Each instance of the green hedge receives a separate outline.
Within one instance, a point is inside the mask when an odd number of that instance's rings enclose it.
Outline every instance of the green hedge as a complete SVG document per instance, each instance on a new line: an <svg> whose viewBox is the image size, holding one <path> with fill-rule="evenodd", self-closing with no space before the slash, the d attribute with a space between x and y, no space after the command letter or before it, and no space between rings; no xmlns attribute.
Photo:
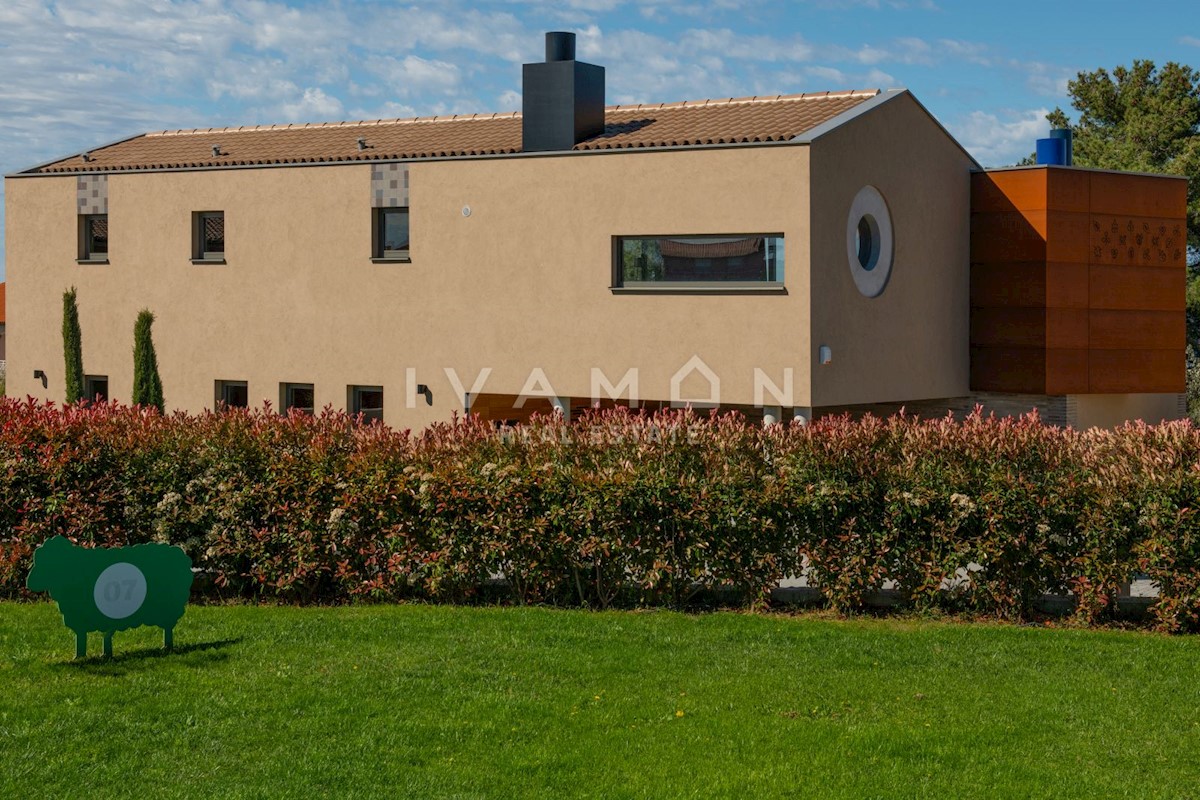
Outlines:
<svg viewBox="0 0 1200 800"><path fill-rule="evenodd" d="M1110 615L1118 588L1137 574L1148 575L1161 587L1151 618L1165 631L1200 628L1200 529L1195 512L1200 484L1200 431L1187 422L1083 432L1045 427L1033 416L1019 420L833 418L807 425L759 427L732 415L709 417L683 411L642 415L621 410L596 412L567 425L552 417L501 432L474 418L434 426L418 435L354 422L341 413L281 416L265 410L188 416L111 405L67 407L0 399L0 596L20 596L34 547L56 533L96 546L167 540L185 546L215 595L311 603L342 602L355 598L468 601L501 575L513 602L608 606L615 604L685 605L697 591L732 591L749 603L765 602L779 579L805 571L833 609L853 610L889 579L911 606L979 612L1011 619L1028 618L1045 592L1073 595L1081 623Z"/></svg>

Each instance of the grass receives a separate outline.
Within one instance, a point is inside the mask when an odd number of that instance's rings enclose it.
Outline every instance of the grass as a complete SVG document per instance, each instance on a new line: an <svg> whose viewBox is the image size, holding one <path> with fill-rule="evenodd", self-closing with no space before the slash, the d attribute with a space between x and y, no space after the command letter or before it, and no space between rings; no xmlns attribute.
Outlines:
<svg viewBox="0 0 1200 800"><path fill-rule="evenodd" d="M903 620L857 620L720 613L702 615L409 606L331 608L191 607L176 631L177 652L162 654L156 629L117 634L115 659L70 662L74 641L52 605L0 603L0 797L696 797L1193 797L1200 794L1200 638Z"/></svg>

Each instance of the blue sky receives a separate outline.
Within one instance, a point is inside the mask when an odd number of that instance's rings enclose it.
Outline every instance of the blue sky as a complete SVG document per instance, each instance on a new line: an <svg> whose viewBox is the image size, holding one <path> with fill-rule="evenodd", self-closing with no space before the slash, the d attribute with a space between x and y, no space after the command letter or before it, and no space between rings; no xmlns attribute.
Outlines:
<svg viewBox="0 0 1200 800"><path fill-rule="evenodd" d="M304 2L298 0L2 0L0 11L0 171L7 173L132 134L152 130L281 122L387 118L461 112L514 110L520 107L520 63L541 60L545 30L571 30L579 35L579 58L607 67L608 103L646 102L858 88L908 87L984 165L1006 165L1028 153L1046 128L1043 115L1058 104L1067 109L1066 82L1079 71L1131 63L1135 58L1200 64L1200 15L1195 0L1088 1L894 0L444 0L426 3L363 0ZM4 273L4 247L0 237L0 280Z"/></svg>

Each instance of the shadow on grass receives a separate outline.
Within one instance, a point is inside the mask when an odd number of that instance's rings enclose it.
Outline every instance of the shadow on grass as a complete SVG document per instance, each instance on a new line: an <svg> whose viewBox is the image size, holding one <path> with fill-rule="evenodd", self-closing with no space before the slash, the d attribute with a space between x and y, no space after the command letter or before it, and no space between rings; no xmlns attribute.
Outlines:
<svg viewBox="0 0 1200 800"><path fill-rule="evenodd" d="M244 637L177 645L170 650L159 647L146 647L123 651L116 648L111 658L100 655L91 655L83 659L66 661L57 664L57 668L81 670L94 674L124 674L134 668L145 666L162 659L179 659L189 666L227 661L230 656L226 649L242 642Z"/></svg>

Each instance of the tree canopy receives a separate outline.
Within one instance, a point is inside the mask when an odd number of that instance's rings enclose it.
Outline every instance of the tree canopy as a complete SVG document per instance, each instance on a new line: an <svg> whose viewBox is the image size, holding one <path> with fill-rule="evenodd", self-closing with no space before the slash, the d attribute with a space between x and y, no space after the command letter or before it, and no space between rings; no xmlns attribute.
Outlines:
<svg viewBox="0 0 1200 800"><path fill-rule="evenodd" d="M1160 70L1151 60L1135 60L1132 67L1118 66L1110 72L1104 68L1081 73L1067 84L1073 107L1079 114L1074 124L1060 107L1046 116L1053 127L1072 127L1074 142L1074 162L1081 166L1120 170L1184 175L1189 178L1188 219L1189 267L1200 268L1200 73L1188 66L1169 61Z"/></svg>

